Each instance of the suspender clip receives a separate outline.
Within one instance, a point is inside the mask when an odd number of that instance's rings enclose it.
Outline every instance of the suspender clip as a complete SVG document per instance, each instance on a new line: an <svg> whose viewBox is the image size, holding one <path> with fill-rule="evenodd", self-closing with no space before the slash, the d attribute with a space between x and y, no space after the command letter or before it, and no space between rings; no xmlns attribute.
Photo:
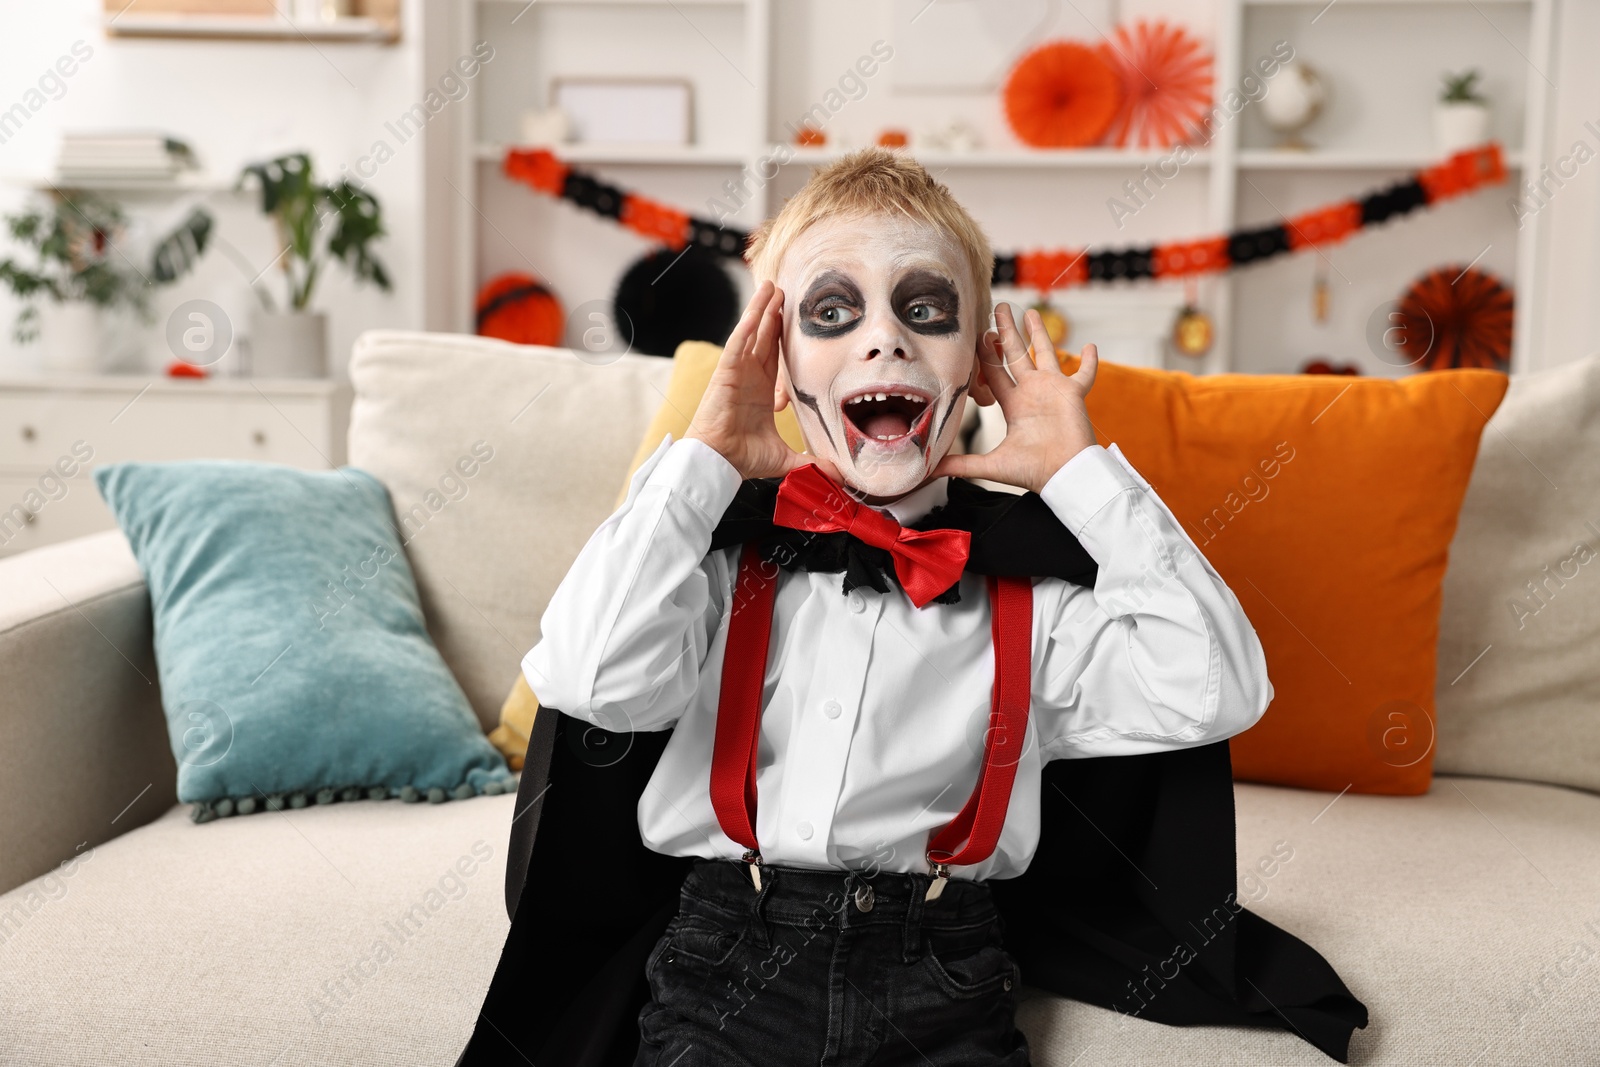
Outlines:
<svg viewBox="0 0 1600 1067"><path fill-rule="evenodd" d="M930 872L934 877L925 895L925 902L931 902L939 898L949 878L949 869L948 864L941 862L934 862L930 860Z"/></svg>
<svg viewBox="0 0 1600 1067"><path fill-rule="evenodd" d="M757 849L748 849L743 853L742 861L748 864L753 885L757 892L761 891L762 885L760 872L761 856Z"/></svg>

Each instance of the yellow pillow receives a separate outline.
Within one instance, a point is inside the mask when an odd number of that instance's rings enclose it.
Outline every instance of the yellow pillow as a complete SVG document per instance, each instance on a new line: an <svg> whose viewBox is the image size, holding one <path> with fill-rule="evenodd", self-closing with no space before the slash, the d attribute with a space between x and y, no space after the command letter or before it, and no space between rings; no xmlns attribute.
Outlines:
<svg viewBox="0 0 1600 1067"><path fill-rule="evenodd" d="M620 487L617 501L620 507L633 473L655 450L668 433L677 441L685 434L722 351L722 346L702 341L687 341L680 344L673 357L673 370L664 400L643 437ZM521 769L538 701L520 672L502 707L500 723L489 735L489 739L502 753L513 770ZM776 414L775 423L782 438L797 451L803 451L804 443L791 406Z"/></svg>

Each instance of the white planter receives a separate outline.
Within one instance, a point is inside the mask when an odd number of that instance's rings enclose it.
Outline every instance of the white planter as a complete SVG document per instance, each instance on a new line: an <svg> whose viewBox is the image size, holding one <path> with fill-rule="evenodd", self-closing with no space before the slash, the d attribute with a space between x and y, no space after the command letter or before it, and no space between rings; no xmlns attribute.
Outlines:
<svg viewBox="0 0 1600 1067"><path fill-rule="evenodd" d="M288 313L257 311L254 316L251 343L251 372L255 377L322 378L328 375L327 346L327 316L323 313Z"/></svg>
<svg viewBox="0 0 1600 1067"><path fill-rule="evenodd" d="M93 373L100 368L103 347L102 314L100 307L84 302L59 303L48 299L39 303L40 337L42 345L42 369L52 373Z"/></svg>
<svg viewBox="0 0 1600 1067"><path fill-rule="evenodd" d="M1490 111L1485 105L1469 102L1441 102L1436 104L1434 114L1434 133L1437 150L1442 156L1482 145L1490 140Z"/></svg>

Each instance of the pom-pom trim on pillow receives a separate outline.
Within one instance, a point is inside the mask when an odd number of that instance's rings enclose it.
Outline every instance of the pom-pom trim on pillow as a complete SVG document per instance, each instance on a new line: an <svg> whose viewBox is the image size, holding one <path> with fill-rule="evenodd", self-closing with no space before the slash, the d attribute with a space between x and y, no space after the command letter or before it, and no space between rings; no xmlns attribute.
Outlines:
<svg viewBox="0 0 1600 1067"><path fill-rule="evenodd" d="M220 818L274 811L366 799L375 800L399 799L406 803L426 802L438 804L452 799L463 800L479 795L499 795L511 791L501 781L491 779L476 789L470 782L463 782L450 791L438 786L423 790L411 785L395 787L383 786L348 786L341 788L324 787L317 790L223 798L193 803L191 817L195 823L204 823Z"/></svg>

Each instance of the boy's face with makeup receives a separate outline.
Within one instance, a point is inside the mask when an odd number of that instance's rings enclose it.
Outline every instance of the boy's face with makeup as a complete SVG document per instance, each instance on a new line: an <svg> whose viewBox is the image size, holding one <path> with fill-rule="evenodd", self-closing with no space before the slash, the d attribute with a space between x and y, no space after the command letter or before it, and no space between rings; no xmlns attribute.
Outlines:
<svg viewBox="0 0 1600 1067"><path fill-rule="evenodd" d="M967 395L987 404L992 398L976 372L983 325L978 319L976 282L957 242L933 226L902 217L875 215L815 223L786 250L775 281L784 294L783 371L777 387L779 402L792 402L810 454L830 460L848 485L870 499L901 496L924 482L955 439Z"/></svg>

